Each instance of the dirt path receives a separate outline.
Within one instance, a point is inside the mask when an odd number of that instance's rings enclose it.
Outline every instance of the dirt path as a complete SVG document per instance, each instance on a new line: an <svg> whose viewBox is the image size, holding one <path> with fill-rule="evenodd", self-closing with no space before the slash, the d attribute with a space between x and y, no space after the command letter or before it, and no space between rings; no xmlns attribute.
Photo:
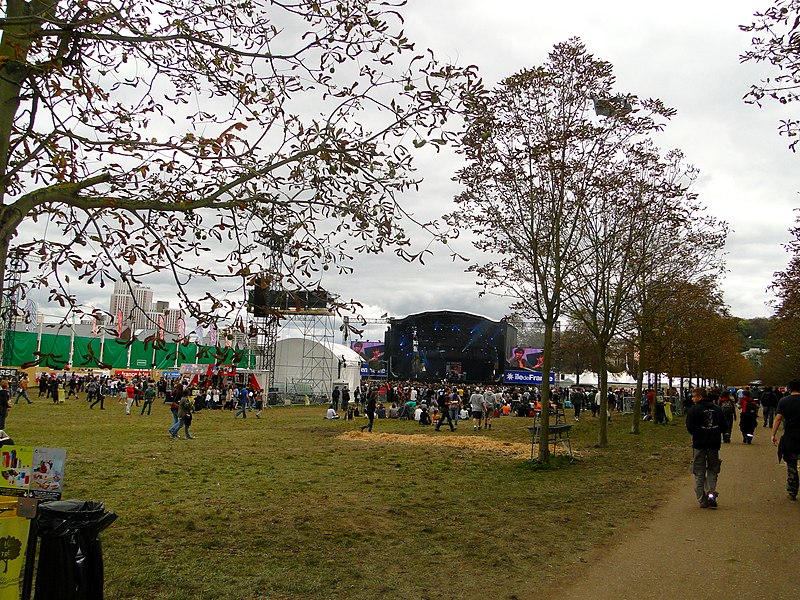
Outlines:
<svg viewBox="0 0 800 600"><path fill-rule="evenodd" d="M798 597L798 550L800 546L800 502L790 502L785 492L786 466L777 463L775 450L769 440L768 430L759 426L753 445L744 445L737 439L721 448L722 468L719 480L719 509L699 509L694 497L693 477L689 471L674 483L666 502L650 520L620 533L613 544L587 557L587 564L564 589L551 596L560 600L683 599L701 600L742 599L754 600Z"/></svg>

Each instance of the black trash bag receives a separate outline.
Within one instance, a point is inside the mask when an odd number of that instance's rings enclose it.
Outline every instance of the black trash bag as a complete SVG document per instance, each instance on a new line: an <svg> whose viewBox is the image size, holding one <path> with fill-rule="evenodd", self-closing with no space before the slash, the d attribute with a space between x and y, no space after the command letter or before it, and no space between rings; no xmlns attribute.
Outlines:
<svg viewBox="0 0 800 600"><path fill-rule="evenodd" d="M37 534L41 541L36 577L35 600L103 600L103 587L104 583L102 550L99 533L109 526L118 516L112 512L106 512L103 503L77 500L45 502L39 506L36 522Z"/></svg>

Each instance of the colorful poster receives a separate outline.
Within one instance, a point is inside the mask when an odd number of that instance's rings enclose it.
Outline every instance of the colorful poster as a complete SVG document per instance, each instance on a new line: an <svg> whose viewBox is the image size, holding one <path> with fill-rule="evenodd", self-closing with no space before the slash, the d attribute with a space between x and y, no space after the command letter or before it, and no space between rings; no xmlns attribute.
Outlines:
<svg viewBox="0 0 800 600"><path fill-rule="evenodd" d="M0 563L3 567L0 571L0 600L18 600L20 596L19 582L25 556L30 527L30 519L14 516L0 517ZM13 511L8 515L16 515Z"/></svg>
<svg viewBox="0 0 800 600"><path fill-rule="evenodd" d="M37 448L33 451L32 472L30 488L31 495L35 498L51 500L57 500L61 498L63 482L63 476L67 450L58 448Z"/></svg>
<svg viewBox="0 0 800 600"><path fill-rule="evenodd" d="M55 448L40 448L25 446L3 446L0 450L0 496L32 497L45 500L57 500L61 498L66 457L66 450Z"/></svg>
<svg viewBox="0 0 800 600"><path fill-rule="evenodd" d="M32 464L34 452L34 447L26 446L3 446L0 453L0 495L13 496L28 496L32 474Z"/></svg>

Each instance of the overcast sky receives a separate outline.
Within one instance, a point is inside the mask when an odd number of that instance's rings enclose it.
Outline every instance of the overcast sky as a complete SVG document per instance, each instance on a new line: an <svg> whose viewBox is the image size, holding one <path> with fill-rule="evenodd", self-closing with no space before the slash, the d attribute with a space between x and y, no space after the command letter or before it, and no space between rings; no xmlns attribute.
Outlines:
<svg viewBox="0 0 800 600"><path fill-rule="evenodd" d="M619 90L645 97L658 97L679 112L656 142L664 150L680 148L701 173L695 189L711 214L729 223L732 230L726 246L729 274L724 284L725 299L734 315L746 318L771 315L766 290L775 271L786 267L788 257L781 244L787 243L797 201L796 160L776 129L785 107L770 105L760 109L741 101L751 84L770 73L765 65L740 65L739 56L749 47L750 37L737 27L752 20L752 13L770 6L762 0L678 1L657 4L624 0L549 2L526 0L411 0L403 10L406 34L421 49L429 47L443 60L478 66L488 87L520 69L542 64L554 44L578 35L590 53L613 64ZM474 312L497 320L509 312L506 299L480 296L473 276L464 272L465 263L451 261L447 248L433 248L437 254L423 266L406 264L392 255L358 257L353 276L325 279L324 287L362 303L367 317L398 316L438 309ZM431 218L453 211L452 198L460 191L451 179L460 162L452 153L435 154L424 148L418 164L424 181L419 192L405 196L402 203L421 218ZM84 301L107 310L111 289L94 289ZM169 300L170 283L152 282L156 298ZM471 257L477 255L465 239L452 242L455 249ZM46 305L46 293L40 292L37 303ZM420 233L418 244L428 240ZM381 336L367 332L365 338Z"/></svg>
<svg viewBox="0 0 800 600"><path fill-rule="evenodd" d="M431 47L440 58L479 66L485 83L490 86L518 70L543 63L553 45L575 35L581 38L590 53L613 64L619 90L645 97L658 97L679 112L656 142L663 149L680 148L701 173L695 189L711 214L729 223L732 231L726 244L728 275L724 283L725 300L734 315L747 318L772 315L767 290L774 271L785 268L788 256L781 245L788 241L799 187L794 175L797 160L776 130L784 107L770 105L760 109L741 101L750 85L769 73L765 65L740 64L739 57L749 46L750 35L739 30L738 25L752 22L752 14L770 5L762 0L690 1L678 0L668 3L647 3L623 0L552 2L521 0L411 0L404 12L406 33L421 47ZM391 256L360 259L356 275L328 283L330 288L363 301L373 317L383 313L399 316L431 309L467 310L498 319L508 312L504 299L479 298L473 275L463 273L464 265L452 262L443 250L424 267L405 265ZM451 178L459 163L452 157L441 155L425 159L422 171L425 181L420 192L405 199L422 214L450 212L457 188ZM473 257L475 253L468 245L459 248Z"/></svg>

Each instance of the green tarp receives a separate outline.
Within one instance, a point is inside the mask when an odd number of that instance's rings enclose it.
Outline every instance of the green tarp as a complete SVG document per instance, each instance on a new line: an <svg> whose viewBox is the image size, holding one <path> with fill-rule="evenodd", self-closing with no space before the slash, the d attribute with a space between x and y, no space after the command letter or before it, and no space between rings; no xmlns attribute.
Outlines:
<svg viewBox="0 0 800 600"><path fill-rule="evenodd" d="M89 338L74 336L72 367L77 369L86 368L121 369L149 369L154 364L156 369L170 369L176 365L176 343L167 344L106 338L104 342L98 337ZM13 345L12 362L9 366L27 367L37 365L59 370L69 363L71 339L70 334L41 334L41 345L37 333L21 332L10 332L7 342ZM185 363L214 364L234 364L239 368L255 368L255 357L246 350L235 351L231 348L199 347L194 344L177 346L178 359L177 366Z"/></svg>

